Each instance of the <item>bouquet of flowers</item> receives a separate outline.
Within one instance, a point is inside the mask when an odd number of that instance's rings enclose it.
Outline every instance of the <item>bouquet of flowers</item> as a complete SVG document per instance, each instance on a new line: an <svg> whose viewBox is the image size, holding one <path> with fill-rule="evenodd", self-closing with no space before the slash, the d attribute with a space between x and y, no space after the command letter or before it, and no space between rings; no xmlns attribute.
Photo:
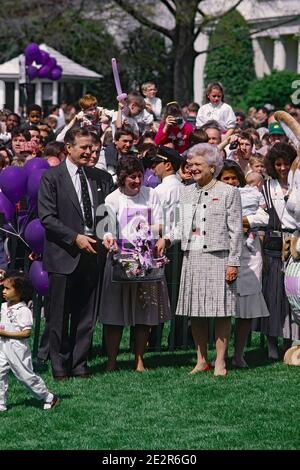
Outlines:
<svg viewBox="0 0 300 470"><path fill-rule="evenodd" d="M136 228L136 235L132 242L133 247L125 251L121 251L113 256L113 264L115 269L113 271L113 281L117 282L124 281L147 281L149 282L162 279L164 274L164 267L169 261L166 256L155 258L153 252L153 244L149 225L145 222L140 222Z"/></svg>

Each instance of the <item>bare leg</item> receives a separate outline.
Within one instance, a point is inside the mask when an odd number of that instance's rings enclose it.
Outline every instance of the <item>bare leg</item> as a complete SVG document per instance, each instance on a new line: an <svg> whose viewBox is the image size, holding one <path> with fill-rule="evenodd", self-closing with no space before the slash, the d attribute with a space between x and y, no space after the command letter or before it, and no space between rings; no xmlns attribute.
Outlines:
<svg viewBox="0 0 300 470"><path fill-rule="evenodd" d="M151 328L150 326L144 325L136 325L134 329L135 347L135 370L139 372L144 372L145 370L143 359L143 355L145 351L147 344Z"/></svg>
<svg viewBox="0 0 300 470"><path fill-rule="evenodd" d="M208 366L207 361L207 353L208 331L208 319L204 318L191 318L191 326L192 334L194 341L197 353L197 363L194 369L189 373L194 374L207 370Z"/></svg>
<svg viewBox="0 0 300 470"><path fill-rule="evenodd" d="M107 351L108 356L108 360L106 368L106 371L109 372L115 369L116 365L116 360L119 349L119 346L121 341L123 330L123 326L108 325L104 325L104 333L105 343Z"/></svg>
<svg viewBox="0 0 300 470"><path fill-rule="evenodd" d="M251 324L252 320L250 319L240 319L240 318L236 320L235 344L235 348L233 360L233 365L240 368L246 368L247 364L243 356L248 336L251 328Z"/></svg>
<svg viewBox="0 0 300 470"><path fill-rule="evenodd" d="M224 376L227 374L225 358L226 352L228 345L230 335L231 327L231 317L225 317L221 318L215 318L215 327L216 349L217 355L215 364L215 368L214 375L217 376Z"/></svg>

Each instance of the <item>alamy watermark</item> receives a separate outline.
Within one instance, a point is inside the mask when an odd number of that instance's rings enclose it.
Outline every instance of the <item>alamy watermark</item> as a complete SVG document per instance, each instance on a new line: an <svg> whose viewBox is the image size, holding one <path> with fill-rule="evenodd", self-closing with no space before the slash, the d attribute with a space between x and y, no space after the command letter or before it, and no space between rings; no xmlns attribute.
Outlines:
<svg viewBox="0 0 300 470"><path fill-rule="evenodd" d="M294 105L299 105L300 103L300 79L292 82L292 88L296 90L290 95L291 101Z"/></svg>

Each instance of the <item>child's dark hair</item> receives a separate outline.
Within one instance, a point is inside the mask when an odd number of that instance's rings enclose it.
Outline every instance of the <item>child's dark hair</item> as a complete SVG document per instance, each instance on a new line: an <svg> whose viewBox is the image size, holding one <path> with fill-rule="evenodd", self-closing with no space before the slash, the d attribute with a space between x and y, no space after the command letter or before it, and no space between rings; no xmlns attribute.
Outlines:
<svg viewBox="0 0 300 470"><path fill-rule="evenodd" d="M202 143L207 143L208 141L208 137L207 133L203 130L198 128L199 129L196 129L190 134L189 139L190 146L197 145L195 144Z"/></svg>
<svg viewBox="0 0 300 470"><path fill-rule="evenodd" d="M27 107L27 115L29 116L30 113L34 111L36 111L40 113L42 116L42 110L41 106L40 106L36 104L32 104Z"/></svg>
<svg viewBox="0 0 300 470"><path fill-rule="evenodd" d="M245 176L239 164L236 162L232 160L225 160L224 163L223 167L220 173L216 179L221 180L222 174L226 171L230 171L234 172L239 182L240 187L244 187L246 184Z"/></svg>
<svg viewBox="0 0 300 470"><path fill-rule="evenodd" d="M13 270L15 271L8 271L4 276L3 281L8 280L12 283L11 284L16 291L19 295L21 301L27 302L32 299L34 289L30 280L25 274L19 271Z"/></svg>
<svg viewBox="0 0 300 470"><path fill-rule="evenodd" d="M171 115L172 116L177 117L182 116L182 112L180 107L178 103L176 102L171 102L166 105L165 113L163 119L165 120L167 116Z"/></svg>
<svg viewBox="0 0 300 470"><path fill-rule="evenodd" d="M224 101L224 90L223 85L219 82L212 82L207 86L206 93L206 101L209 102L209 100L208 96L211 92L213 89L217 89L221 92L222 96L221 100Z"/></svg>

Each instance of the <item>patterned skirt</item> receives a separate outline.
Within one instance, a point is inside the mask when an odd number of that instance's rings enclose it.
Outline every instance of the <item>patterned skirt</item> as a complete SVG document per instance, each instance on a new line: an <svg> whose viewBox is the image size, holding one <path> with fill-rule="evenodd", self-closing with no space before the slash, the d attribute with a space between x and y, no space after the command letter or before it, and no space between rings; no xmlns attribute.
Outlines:
<svg viewBox="0 0 300 470"><path fill-rule="evenodd" d="M179 294L176 315L180 315L192 317L227 317L235 314L237 305L236 283L228 284L225 281L225 275L228 262L228 251L220 251L209 253L203 253L199 251L188 251L184 253Z"/></svg>

